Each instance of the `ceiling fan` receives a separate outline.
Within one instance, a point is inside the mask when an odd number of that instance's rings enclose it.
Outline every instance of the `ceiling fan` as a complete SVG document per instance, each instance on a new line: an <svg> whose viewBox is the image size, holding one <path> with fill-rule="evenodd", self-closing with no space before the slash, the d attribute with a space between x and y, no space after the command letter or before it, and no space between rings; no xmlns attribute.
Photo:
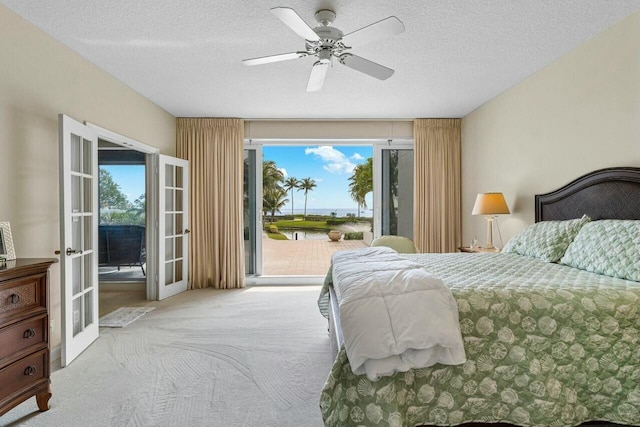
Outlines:
<svg viewBox="0 0 640 427"><path fill-rule="evenodd" d="M380 40L384 38L404 32L405 28L403 23L394 15L344 35L338 28L331 26L336 16L334 11L326 9L318 10L315 17L319 25L314 28L310 27L293 9L285 7L275 7L270 10L275 15L301 37L305 38L305 50L301 51L248 59L241 61L246 65L256 65L314 56L319 59L313 65L306 89L308 92L321 90L329 67L334 56L343 65L381 80L385 80L393 75L394 70L350 53L351 48Z"/></svg>

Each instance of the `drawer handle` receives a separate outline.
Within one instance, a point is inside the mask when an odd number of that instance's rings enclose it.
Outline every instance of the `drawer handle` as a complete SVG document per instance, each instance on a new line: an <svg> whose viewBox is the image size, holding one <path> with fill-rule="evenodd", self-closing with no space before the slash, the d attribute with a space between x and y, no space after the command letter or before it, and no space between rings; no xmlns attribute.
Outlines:
<svg viewBox="0 0 640 427"><path fill-rule="evenodd" d="M33 376L36 372L36 367L32 365L33 366L29 366L25 369L24 374L26 376Z"/></svg>
<svg viewBox="0 0 640 427"><path fill-rule="evenodd" d="M32 328L26 329L23 335L23 338L28 339L32 338L36 335L36 331Z"/></svg>
<svg viewBox="0 0 640 427"><path fill-rule="evenodd" d="M11 294L9 298L11 304L18 304L20 301L20 296L16 294Z"/></svg>

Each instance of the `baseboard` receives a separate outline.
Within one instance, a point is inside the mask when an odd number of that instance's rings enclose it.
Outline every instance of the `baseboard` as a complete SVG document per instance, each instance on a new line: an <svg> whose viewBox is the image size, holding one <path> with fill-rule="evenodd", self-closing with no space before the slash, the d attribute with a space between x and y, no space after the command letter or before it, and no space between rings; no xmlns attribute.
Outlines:
<svg viewBox="0 0 640 427"><path fill-rule="evenodd" d="M54 366L54 362L58 364L59 364L61 357L61 346L58 346L50 350L50 364Z"/></svg>

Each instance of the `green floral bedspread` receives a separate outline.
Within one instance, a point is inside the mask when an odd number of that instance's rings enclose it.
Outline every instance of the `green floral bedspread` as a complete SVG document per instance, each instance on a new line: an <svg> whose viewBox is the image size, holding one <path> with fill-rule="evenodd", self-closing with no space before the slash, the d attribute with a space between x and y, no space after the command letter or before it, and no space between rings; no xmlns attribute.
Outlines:
<svg viewBox="0 0 640 427"><path fill-rule="evenodd" d="M458 304L462 332L468 361L464 365L454 366L441 365L399 373L373 381L352 373L343 347L340 351L321 394L320 406L326 426L383 426L454 425L466 422L505 422L523 426L574 426L586 421L602 420L631 425L640 425L640 313L640 283L612 278L513 254L464 254L404 255L419 263L450 286ZM331 285L330 274L326 284Z"/></svg>

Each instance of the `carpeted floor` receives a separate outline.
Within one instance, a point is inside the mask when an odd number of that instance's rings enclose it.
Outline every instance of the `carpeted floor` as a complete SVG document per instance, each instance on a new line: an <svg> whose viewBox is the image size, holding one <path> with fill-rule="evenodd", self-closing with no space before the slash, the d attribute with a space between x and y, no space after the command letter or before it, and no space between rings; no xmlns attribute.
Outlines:
<svg viewBox="0 0 640 427"><path fill-rule="evenodd" d="M33 397L0 418L0 426L84 427L89 426L216 426L307 427L322 426L319 406L319 394L332 364L325 320L318 312L316 304L319 286L300 287L255 287L242 290L221 291L209 289L190 291L153 305L157 308L123 329L101 328L100 338L67 368L52 373L52 397L49 412L39 413Z"/></svg>

